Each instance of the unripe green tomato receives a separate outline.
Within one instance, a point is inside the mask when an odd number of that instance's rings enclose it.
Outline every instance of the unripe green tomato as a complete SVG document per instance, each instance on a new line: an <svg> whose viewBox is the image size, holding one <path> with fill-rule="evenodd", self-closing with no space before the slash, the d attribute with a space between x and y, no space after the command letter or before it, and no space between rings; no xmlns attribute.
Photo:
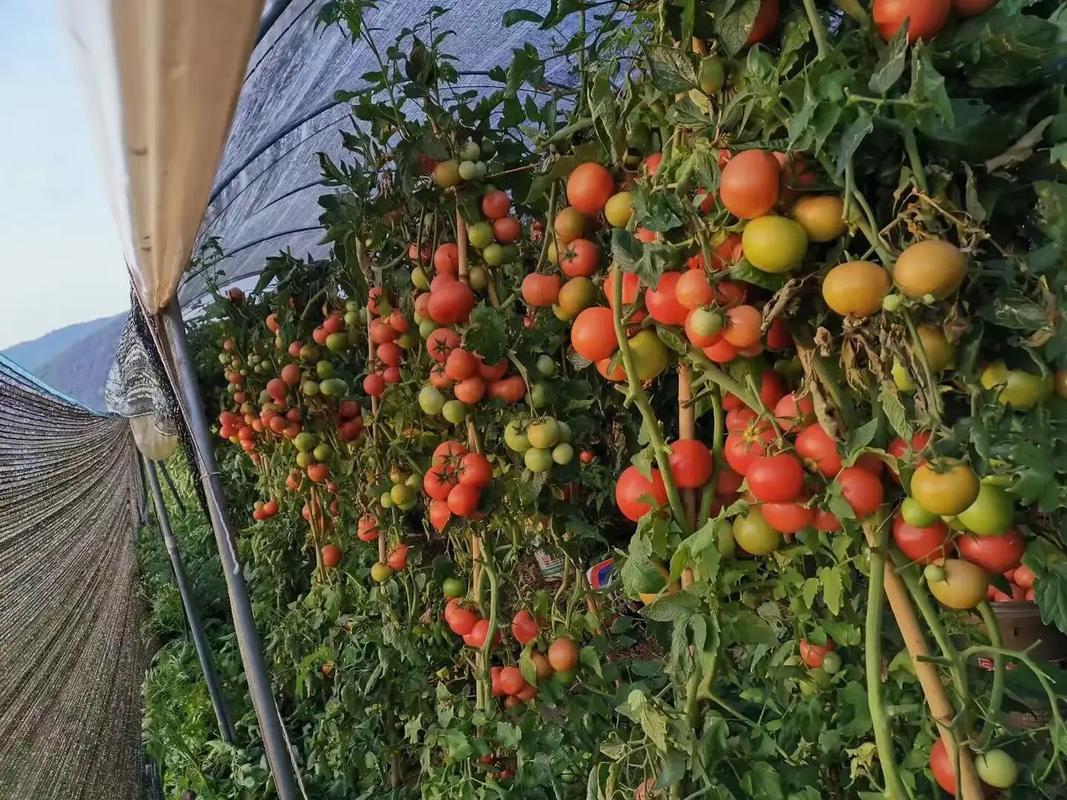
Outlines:
<svg viewBox="0 0 1067 800"><path fill-rule="evenodd" d="M353 312L358 314L362 308L361 304L353 300L348 300L345 304L345 312Z"/></svg>
<svg viewBox="0 0 1067 800"><path fill-rule="evenodd" d="M975 768L981 781L995 788L1002 789L1008 789L1016 783L1018 776L1018 766L1015 760L1003 750L995 749L979 755L975 757Z"/></svg>
<svg viewBox="0 0 1067 800"><path fill-rule="evenodd" d="M482 251L482 255L486 263L491 266L498 266L505 263L506 251L501 244L493 243L486 246Z"/></svg>
<svg viewBox="0 0 1067 800"><path fill-rule="evenodd" d="M299 353L299 357L303 360L309 361L318 360L320 351L317 345L310 343L308 343L301 346Z"/></svg>
<svg viewBox="0 0 1067 800"><path fill-rule="evenodd" d="M732 524L728 520L724 520L716 527L716 542L720 555L730 558L736 557L736 543L734 537Z"/></svg>
<svg viewBox="0 0 1067 800"><path fill-rule="evenodd" d="M713 95L720 91L726 82L726 70L722 59L716 56L707 56L701 62L699 72L698 81L701 91L708 95Z"/></svg>
<svg viewBox="0 0 1067 800"><path fill-rule="evenodd" d="M445 402L442 408L442 414L446 420L453 424L457 424L465 420L467 415L467 408L465 404L457 400L453 399Z"/></svg>
<svg viewBox="0 0 1067 800"><path fill-rule="evenodd" d="M569 464L573 460L574 452L572 445L565 443L560 443L553 448L551 455L553 460L556 464L563 465Z"/></svg>
<svg viewBox="0 0 1067 800"><path fill-rule="evenodd" d="M932 525L939 520L938 515L932 513L923 508L918 502L911 498L906 498L901 505L901 514L905 522L909 525L915 527L927 527Z"/></svg>
<svg viewBox="0 0 1067 800"><path fill-rule="evenodd" d="M316 381L310 380L305 380L301 387L302 393L307 397L314 397L318 395L320 390L320 386Z"/></svg>
<svg viewBox="0 0 1067 800"><path fill-rule="evenodd" d="M404 332L395 339L396 344L403 349L409 349L414 342L414 338L410 332Z"/></svg>
<svg viewBox="0 0 1067 800"><path fill-rule="evenodd" d="M511 420L506 425L504 433L505 444L512 450L518 453L525 453L531 446L525 431L516 420Z"/></svg>
<svg viewBox="0 0 1067 800"><path fill-rule="evenodd" d="M557 421L559 432L559 441L562 443L571 443L573 435L570 426L565 422L561 421Z"/></svg>
<svg viewBox="0 0 1067 800"><path fill-rule="evenodd" d="M390 496L394 503L399 506L409 502L414 498L414 490L409 486L403 483L398 483L393 486L390 491Z"/></svg>
<svg viewBox="0 0 1067 800"><path fill-rule="evenodd" d="M338 353L343 352L349 348L350 344L348 334L339 332L331 334L326 338L326 347L332 352Z"/></svg>
<svg viewBox="0 0 1067 800"><path fill-rule="evenodd" d="M552 451L547 449L532 447L524 452L524 462L526 467L533 473L541 473L550 470L553 464Z"/></svg>
<svg viewBox="0 0 1067 800"><path fill-rule="evenodd" d="M419 333L422 338L425 339L437 328L436 324L431 320L424 320L419 323Z"/></svg>
<svg viewBox="0 0 1067 800"><path fill-rule="evenodd" d="M427 290L429 287L429 280L424 270L420 267L415 267L411 273L411 283L417 288L421 290Z"/></svg>
<svg viewBox="0 0 1067 800"><path fill-rule="evenodd" d="M460 177L465 181L473 180L478 177L478 170L477 163L472 160L464 160L459 165L458 169Z"/></svg>
<svg viewBox="0 0 1067 800"><path fill-rule="evenodd" d="M346 326L350 327L356 327L360 325L360 316L358 312L354 311L346 311L343 318Z"/></svg>
<svg viewBox="0 0 1067 800"><path fill-rule="evenodd" d="M332 362L324 360L320 360L316 365L316 374L321 379L328 379L334 376L335 372L335 368Z"/></svg>
<svg viewBox="0 0 1067 800"><path fill-rule="evenodd" d="M470 269L467 276L469 284L474 291L482 291L487 288L489 280L488 272L482 265L477 265Z"/></svg>
<svg viewBox="0 0 1067 800"><path fill-rule="evenodd" d="M310 452L314 449L318 442L317 436L309 432L300 432L294 439L294 445L299 452Z"/></svg>
<svg viewBox="0 0 1067 800"><path fill-rule="evenodd" d="M481 149L477 143L470 139L468 139L459 152L460 158L465 161L477 161L481 156Z"/></svg>
<svg viewBox="0 0 1067 800"><path fill-rule="evenodd" d="M902 295L890 293L885 296L882 301L882 306L883 310L890 313L894 313L900 310L904 301Z"/></svg>
<svg viewBox="0 0 1067 800"><path fill-rule="evenodd" d="M315 460L319 462L326 462L333 454L333 450L328 444L322 443L314 448L313 453Z"/></svg>
<svg viewBox="0 0 1067 800"><path fill-rule="evenodd" d="M822 664L822 668L827 674L832 675L837 673L842 668L842 660L840 655L836 652L830 652L823 656Z"/></svg>
<svg viewBox="0 0 1067 800"><path fill-rule="evenodd" d="M379 500L380 504L383 508L388 509L394 507L395 504L391 496L391 491L386 491L381 494Z"/></svg>
<svg viewBox="0 0 1067 800"><path fill-rule="evenodd" d="M536 409L541 409L547 406L549 401L549 394L545 385L540 383L536 383L531 387L530 396L531 404Z"/></svg>
<svg viewBox="0 0 1067 800"><path fill-rule="evenodd" d="M316 462L311 452L298 452L295 459L298 467L305 469L312 464Z"/></svg>
<svg viewBox="0 0 1067 800"><path fill-rule="evenodd" d="M1002 534L1011 526L1014 516L1014 506L1010 495L1003 488L983 481L980 486L978 496L968 508L956 515L959 522L968 530L980 536L996 536Z"/></svg>
<svg viewBox="0 0 1067 800"><path fill-rule="evenodd" d="M435 387L431 385L427 385L421 389L418 398L419 404L424 413L435 416L440 414L445 403L444 395Z"/></svg>
<svg viewBox="0 0 1067 800"><path fill-rule="evenodd" d="M404 481L405 485L415 490L421 489L423 481L423 475L417 472L414 472Z"/></svg>
<svg viewBox="0 0 1067 800"><path fill-rule="evenodd" d="M537 359L536 364L536 368L539 373L546 377L551 377L557 372L557 365L555 360L546 354L542 354Z"/></svg>
<svg viewBox="0 0 1067 800"><path fill-rule="evenodd" d="M488 246L493 240L493 233L492 226L487 221L480 221L468 227L468 241L472 247L481 250Z"/></svg>

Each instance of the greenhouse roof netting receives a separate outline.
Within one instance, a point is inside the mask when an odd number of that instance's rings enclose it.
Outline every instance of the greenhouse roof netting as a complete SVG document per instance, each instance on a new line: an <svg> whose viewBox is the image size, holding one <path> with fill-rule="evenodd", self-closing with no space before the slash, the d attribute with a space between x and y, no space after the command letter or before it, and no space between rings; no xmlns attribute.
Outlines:
<svg viewBox="0 0 1067 800"><path fill-rule="evenodd" d="M235 117L198 237L199 246L216 236L226 257L215 267L224 271L227 283L258 274L266 258L288 248L296 255L323 255L317 198L324 193L317 153L325 152L336 160L344 159L341 132L356 124L346 103L336 98L339 91L362 88L364 74L379 69L375 53L362 42L353 42L347 29L319 21L329 0L277 0L266 7L257 43L248 64ZM502 28L502 15L516 4L510 0L494 0L455 7L434 22L434 30L454 30L463 35L446 40L445 48L455 56L460 73L482 73L511 62L513 50L529 44L545 52L560 29L545 31L529 21ZM412 28L440 3L423 0L382 0L364 16L368 31L383 53L405 28ZM202 276L190 273L178 295L185 304L192 303L207 290ZM484 91L501 88L484 74L466 74L458 85ZM547 64L546 81L570 81L566 63ZM548 0L523 3L536 11L547 12Z"/></svg>

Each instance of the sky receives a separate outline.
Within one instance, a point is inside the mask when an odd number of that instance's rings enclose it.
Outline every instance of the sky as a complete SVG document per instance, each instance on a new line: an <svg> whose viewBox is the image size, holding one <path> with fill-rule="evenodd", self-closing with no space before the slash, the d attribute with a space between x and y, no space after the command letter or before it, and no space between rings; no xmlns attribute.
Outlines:
<svg viewBox="0 0 1067 800"><path fill-rule="evenodd" d="M74 323L111 315L129 309L129 279L107 197L82 82L75 72L73 50L56 0L0 0L0 108L4 109L0 125L0 349Z"/></svg>

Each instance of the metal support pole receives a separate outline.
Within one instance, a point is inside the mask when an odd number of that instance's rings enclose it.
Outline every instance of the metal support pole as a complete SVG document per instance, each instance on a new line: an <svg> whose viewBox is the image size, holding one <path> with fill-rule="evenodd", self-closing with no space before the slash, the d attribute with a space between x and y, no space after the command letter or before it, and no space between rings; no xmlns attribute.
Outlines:
<svg viewBox="0 0 1067 800"><path fill-rule="evenodd" d="M164 462L159 461L159 469L171 493L180 512L184 515L187 511L170 474Z"/></svg>
<svg viewBox="0 0 1067 800"><path fill-rule="evenodd" d="M273 776L279 800L298 800L299 796L294 780L293 766L285 734L274 698L242 570L237 558L234 532L227 513L212 441L198 390L196 374L178 301L174 297L161 316L177 375L177 389L185 399L186 415L189 431L199 457L201 474L217 546L226 582L234 625L251 698L260 727L265 751Z"/></svg>
<svg viewBox="0 0 1067 800"><path fill-rule="evenodd" d="M178 545L173 535L154 463L149 459L142 457L153 499L157 517L167 553L170 560L188 623L190 633L204 677L222 738L229 743L233 743L235 739L231 718L213 665L211 653L207 644L193 594L189 585Z"/></svg>

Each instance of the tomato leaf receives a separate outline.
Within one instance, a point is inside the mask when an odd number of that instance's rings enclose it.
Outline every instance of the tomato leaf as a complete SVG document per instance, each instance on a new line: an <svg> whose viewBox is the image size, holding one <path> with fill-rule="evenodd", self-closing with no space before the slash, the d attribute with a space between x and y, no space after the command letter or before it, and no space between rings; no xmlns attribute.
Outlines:
<svg viewBox="0 0 1067 800"><path fill-rule="evenodd" d="M906 26L901 27L883 50L877 66L872 74L868 84L871 91L884 96L897 82L905 71L908 40Z"/></svg>
<svg viewBox="0 0 1067 800"><path fill-rule="evenodd" d="M545 20L541 15L531 10L525 9L512 9L505 12L502 17L502 27L511 27L522 22L528 22L540 24Z"/></svg>
<svg viewBox="0 0 1067 800"><path fill-rule="evenodd" d="M661 91L668 94L678 94L697 87L697 78L696 69L690 54L678 48L662 45L653 45L645 49L650 71L650 78L654 86Z"/></svg>
<svg viewBox="0 0 1067 800"><path fill-rule="evenodd" d="M1041 614L1042 623L1053 625L1062 632L1067 633L1067 555L1047 541L1038 539L1030 543L1024 554L1023 563L1033 570L1036 577L1034 585L1036 602Z"/></svg>

